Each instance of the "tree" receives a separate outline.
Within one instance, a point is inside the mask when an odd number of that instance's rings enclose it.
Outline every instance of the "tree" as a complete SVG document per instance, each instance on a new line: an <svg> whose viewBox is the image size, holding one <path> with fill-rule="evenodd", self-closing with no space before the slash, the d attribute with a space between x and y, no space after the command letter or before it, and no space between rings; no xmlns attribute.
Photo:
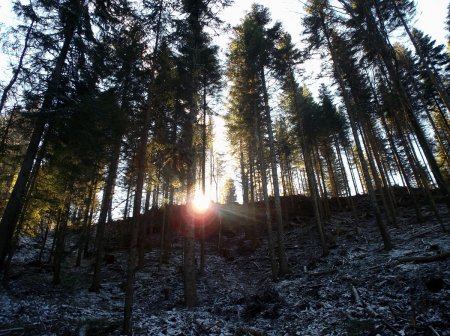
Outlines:
<svg viewBox="0 0 450 336"><path fill-rule="evenodd" d="M402 112L408 120L412 128L424 154L433 177L447 201L448 206L450 207L450 192L448 187L445 182L435 158L430 141L427 137L424 127L421 123L414 108L414 103L412 99L408 94L399 72L396 67L395 53L387 35L386 27L381 20L378 20L383 12L379 5L378 1L371 3L360 0L354 0L351 5L342 0L340 0L344 8L353 19L349 23L355 28L354 32L359 34L364 50L371 56L377 58L379 70L385 72L386 76L393 90L397 95L402 107Z"/></svg>
<svg viewBox="0 0 450 336"><path fill-rule="evenodd" d="M436 72L436 70L433 66L428 60L425 54L418 43L418 39L416 39L417 31L415 35L410 29L404 14L401 9L397 4L395 0L391 0L395 13L400 20L413 45L422 65L425 70L428 77L431 81L435 89L438 93L448 111L450 111L450 97L446 91L441 79Z"/></svg>
<svg viewBox="0 0 450 336"><path fill-rule="evenodd" d="M236 202L237 197L236 196L236 190L234 182L234 180L230 178L226 180L223 187L223 200L225 204L230 204Z"/></svg>
<svg viewBox="0 0 450 336"><path fill-rule="evenodd" d="M139 239L138 241L139 232L144 235L144 228L141 217L143 191L145 176L147 168L147 151L149 128L152 112L151 105L152 95L150 91L147 97L147 103L141 111L139 121L140 129L138 135L138 140L136 158L137 166L133 210L133 226L131 232L130 249L129 247L127 274L126 291L124 313L124 319L123 332L132 335L131 321L132 309L134 295L134 281L136 269L136 262ZM157 22L155 34L155 40L152 52L151 58L155 58L160 46L160 36L162 28L162 13L164 9L163 0L157 2L156 11ZM136 56L138 60L143 61L145 58L145 47L138 39L136 46L138 52ZM144 254L144 238L142 235L140 240L142 253L140 253L141 259L140 264L143 264ZM146 35L139 25L137 25L135 35L142 38ZM152 64L149 70L149 84L154 80L154 65Z"/></svg>
<svg viewBox="0 0 450 336"><path fill-rule="evenodd" d="M179 52L179 58L180 76L182 88L182 99L187 112L182 123L182 132L181 141L182 155L186 168L186 199L188 203L194 195L196 159L194 144L194 124L202 105L201 96L205 97L205 90L209 84L215 84L206 75L205 70L202 66L202 62L212 65L215 61L215 48L210 46L211 40L205 30L208 25L213 26L221 23L211 11L212 7L220 8L229 4L228 0L205 1L201 0L182 0L182 10L187 19L179 22L178 32L180 37ZM187 306L194 306L197 300L196 288L194 230L190 222L187 226L184 253L185 302ZM203 99L203 107L206 104Z"/></svg>
<svg viewBox="0 0 450 336"><path fill-rule="evenodd" d="M274 64L277 76L281 80L283 92L282 101L282 105L293 126L292 131L300 146L306 170L310 193L313 200L316 220L318 230L324 255L328 254L328 249L323 231L322 219L319 203L320 203L317 180L314 172L313 155L313 145L315 140L313 134L317 133L317 125L314 116L318 108L311 96L306 89L300 89L295 79L294 68L299 57L299 53L292 44L290 35L284 34L278 42Z"/></svg>
<svg viewBox="0 0 450 336"><path fill-rule="evenodd" d="M3 90L0 100L0 117L8 97L9 93L15 84L19 77L19 75L23 67L24 61L27 51L31 37L31 34L35 24L36 17L31 6L28 7L24 7L25 10L29 10L33 13L27 14L30 18L30 23L27 29L25 38L24 39L24 44L18 62L17 67L14 69L13 74L10 80ZM0 153L3 152L1 145L0 149Z"/></svg>
<svg viewBox="0 0 450 336"><path fill-rule="evenodd" d="M307 12L310 14L304 18L305 34L308 36L309 48L319 49L326 46L333 62L334 74L339 86L344 101L362 169L365 183L368 189L372 207L376 216L376 222L381 234L386 249L392 249L390 237L382 217L379 205L378 205L373 185L369 171L368 161L364 155L357 123L362 115L358 110L367 107L369 97L364 82L356 66L354 52L348 42L337 33L332 27L337 21L332 9L327 0L310 0L307 5ZM349 6L346 2L343 6ZM376 172L373 169L374 177Z"/></svg>
<svg viewBox="0 0 450 336"><path fill-rule="evenodd" d="M48 123L48 119L46 113L51 109L59 87L64 66L77 28L79 24L80 19L86 17L82 14L88 8L77 0L68 0L61 4L51 3L46 6L47 11L57 11L60 15L56 16L59 21L53 22L55 29L63 42L57 56L54 60L52 70L49 76L48 84L42 99L34 127L19 173L4 211L0 225L0 270L3 266L3 263L8 252L10 245L24 201L27 185L29 181L30 175L40 144Z"/></svg>
<svg viewBox="0 0 450 336"><path fill-rule="evenodd" d="M257 152L262 180L262 186L266 210L266 222L268 226L268 237L271 241L271 216L267 188L268 183L264 153L264 139L266 134L269 151L269 158L275 204L275 217L277 224L278 261L279 269L272 267L273 278L284 275L288 272L288 266L284 243L283 224L280 197L277 162L270 108L266 82L266 71L270 65L275 44L280 34L281 28L279 23L275 23L273 27L266 27L270 22L270 15L266 8L255 4L239 26L235 27L236 38L231 45L230 63L236 68L230 70L229 74L232 79L236 81L236 91L232 89L231 94L236 103L237 113L242 113L245 105L245 117L252 125L252 133L249 137L257 140ZM243 86L249 85L248 89Z"/></svg>

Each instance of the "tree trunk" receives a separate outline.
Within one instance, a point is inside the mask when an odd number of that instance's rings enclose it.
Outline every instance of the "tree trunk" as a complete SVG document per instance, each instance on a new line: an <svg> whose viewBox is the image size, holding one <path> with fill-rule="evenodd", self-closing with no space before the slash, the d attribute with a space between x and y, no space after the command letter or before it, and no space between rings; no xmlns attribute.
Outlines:
<svg viewBox="0 0 450 336"><path fill-rule="evenodd" d="M78 243L78 246L76 262L75 266L78 267L81 265L82 254L89 231L89 226L88 228L89 220L89 216L90 210L92 206L94 194L94 190L96 189L96 181L92 182L91 181L91 186L89 189L88 197L85 203L85 210L83 216L82 230L80 236Z"/></svg>
<svg viewBox="0 0 450 336"><path fill-rule="evenodd" d="M206 140L207 142L206 125L207 103L206 98L207 94L206 87L206 83L203 83L203 111L202 134L202 151L201 156L202 154L201 163L201 183L202 193L203 197L206 197ZM205 267L205 218L206 217L202 216L202 222L200 228L200 263L199 274L203 275Z"/></svg>
<svg viewBox="0 0 450 336"><path fill-rule="evenodd" d="M92 221L96 203L94 197L94 202L92 203L92 207L91 207L88 219L87 228L87 232L86 239L84 244L83 253L83 257L84 259L88 258L89 252L90 243L91 237L91 233Z"/></svg>
<svg viewBox="0 0 450 336"><path fill-rule="evenodd" d="M184 263L183 267L184 277L184 289L185 305L188 307L194 307L197 302L197 290L196 277L195 254L195 227L192 222L192 219L188 219L188 223L185 223L186 231L185 229L186 235L184 241ZM188 177L187 200L189 201L194 193L195 167L193 163ZM195 163L195 158L193 160ZM190 206L188 202L188 206Z"/></svg>
<svg viewBox="0 0 450 336"><path fill-rule="evenodd" d="M50 249L48 258L47 263L51 263L52 261L55 248L56 244L57 237L60 226L60 225L62 218L62 210L60 209L58 209L56 224L53 235L52 245Z"/></svg>
<svg viewBox="0 0 450 336"><path fill-rule="evenodd" d="M279 276L283 276L288 273L289 270L284 240L284 227L282 215L282 211L280 198L279 183L277 167L277 161L274 140L271 117L265 78L264 69L261 69L261 80L263 91L265 118L268 135L270 156L270 161L273 185L275 208L275 213L277 225L277 240L278 246Z"/></svg>
<svg viewBox="0 0 450 336"><path fill-rule="evenodd" d="M322 255L325 256L329 254L329 249L325 237L323 230L322 217L320 209L320 198L317 186L317 181L315 177L312 159L309 153L313 152L311 148L306 142L303 135L301 135L303 139L303 144L302 148L308 184L311 198L313 202L314 211L316 223L317 228L322 248Z"/></svg>
<svg viewBox="0 0 450 336"><path fill-rule="evenodd" d="M129 208L130 193L131 189L131 183L128 183L127 191L126 196L125 205L123 213L123 220L126 220L128 218Z"/></svg>
<svg viewBox="0 0 450 336"><path fill-rule="evenodd" d="M334 48L331 43L328 28L325 23L325 19L322 12L322 27L327 40L328 47L332 58L336 77L342 93L349 118L352 131L362 168L372 207L375 213L376 218L376 222L383 240L385 249L388 250L392 249L392 245L389 233L387 230L386 226L382 219L380 210L377 201L368 169L367 163L363 154L354 118L353 105L344 82L344 78L341 72L338 59L335 54Z"/></svg>
<svg viewBox="0 0 450 336"><path fill-rule="evenodd" d="M64 258L65 240L67 225L69 217L70 207L71 202L70 191L68 196L66 196L66 200L64 206L64 213L61 217L61 219L57 233L56 238L56 243L53 262L53 278L52 283L55 285L59 285L61 282L60 274L61 272L61 265Z"/></svg>
<svg viewBox="0 0 450 336"><path fill-rule="evenodd" d="M48 236L48 234L50 227L49 223L46 223L45 229L44 236L42 240L42 242L39 254L38 259L37 258L38 263L41 263L42 259L44 253L47 240Z"/></svg>
<svg viewBox="0 0 450 336"><path fill-rule="evenodd" d="M101 203L99 218L97 224L97 228L95 242L95 259L93 281L89 290L96 292L100 290L101 284L101 265L103 260L104 238L104 233L109 209L112 202L113 190L117 174L118 167L120 156L120 151L122 138L120 134L115 141L115 142L111 156L111 160L109 164L108 174L106 180Z"/></svg>
<svg viewBox="0 0 450 336"><path fill-rule="evenodd" d="M149 92L148 99L148 103L143 113L142 127L140 133L138 148L137 159L136 189L135 189L133 209L133 221L131 239L128 257L127 274L125 297L123 332L128 335L132 334L131 320L134 295L134 284L136 268L136 260L138 248L138 236L139 232L143 233L144 220L141 215L141 210L143 190L147 165L146 158L148 139L148 131L151 115L151 107L150 103L152 99L151 92ZM159 46L159 42L163 4L163 0L160 0L158 7L158 15L156 31L155 43L152 56L156 56ZM150 83L152 83L154 78L154 71L150 72ZM143 265L144 252L140 254L141 259L140 264ZM141 234L141 239L145 238Z"/></svg>
<svg viewBox="0 0 450 336"><path fill-rule="evenodd" d="M257 118L255 117L254 137L256 141L257 147L259 166L262 182L262 189L265 207L266 221L268 242L269 254L271 266L272 276L272 281L277 281L278 277L278 272L277 265L275 257L274 246L272 234L272 219L270 206L268 193L267 188L267 181L265 161L264 157L263 148L263 142L260 133L261 132Z"/></svg>
<svg viewBox="0 0 450 336"><path fill-rule="evenodd" d="M49 83L40 108L21 167L1 220L0 225L0 270L2 269L4 261L9 250L10 245L23 204L27 186L32 168L47 124L45 114L52 106L54 96L56 95L58 85L59 85L63 67L67 57L75 31L80 13L77 13L77 20L69 20L65 27L63 43L50 77Z"/></svg>
<svg viewBox="0 0 450 336"><path fill-rule="evenodd" d="M27 49L28 49L28 44L35 20L33 19L31 22L29 27L28 27L24 43L24 46L20 55L18 64L16 69L14 70L13 75L10 81L5 87L2 94L0 101L0 117L2 112L2 111L6 102L9 92L12 88L17 80L18 77L21 70L22 70L24 57L25 57Z"/></svg>
<svg viewBox="0 0 450 336"><path fill-rule="evenodd" d="M400 19L405 30L410 39L423 66L425 67L427 74L447 109L450 113L450 98L440 79L435 75L434 70L430 65L417 42L412 34L406 21L403 15L400 11L397 5L395 0L389 0L393 5L397 15Z"/></svg>
<svg viewBox="0 0 450 336"><path fill-rule="evenodd" d="M435 180L442 192L450 210L450 191L443 177L435 158L430 144L426 137L423 129L415 114L408 95L401 81L398 71L393 62L397 61L393 58L395 54L391 49L392 49L383 39L378 29L372 13L366 2L361 0L358 0L361 6L362 12L366 20L368 34L373 39L373 43L377 46L377 50L386 68L395 90L399 96L402 107L411 124L426 158Z"/></svg>
<svg viewBox="0 0 450 336"><path fill-rule="evenodd" d="M257 240L257 231L256 224L257 226L256 217L255 201L256 201L255 195L254 168L254 163L253 148L254 144L252 143L253 144L248 144L248 150L247 148L248 153L249 163L249 176L250 180L249 181L250 191L251 213L251 220L250 220L252 227L253 234L252 235L252 244L254 248L256 248Z"/></svg>
<svg viewBox="0 0 450 336"><path fill-rule="evenodd" d="M343 162L341 150L337 136L336 136L334 140L339 163L340 164L340 168L343 176L343 180L345 181L344 185L346 190L348 204L351 208L354 218L357 218L357 214L355 205L354 204L349 185L349 181L348 176L345 169L344 162ZM350 165L348 169L351 169Z"/></svg>

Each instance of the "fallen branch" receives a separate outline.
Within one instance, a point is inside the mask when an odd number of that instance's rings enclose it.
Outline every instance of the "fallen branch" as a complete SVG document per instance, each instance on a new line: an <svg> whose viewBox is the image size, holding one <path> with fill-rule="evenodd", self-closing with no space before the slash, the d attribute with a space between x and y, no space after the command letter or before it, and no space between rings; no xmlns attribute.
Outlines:
<svg viewBox="0 0 450 336"><path fill-rule="evenodd" d="M431 326L429 326L429 328L431 331L433 335L434 336L440 336L440 334Z"/></svg>
<svg viewBox="0 0 450 336"><path fill-rule="evenodd" d="M19 327L17 328L12 328L8 329L0 330L0 335L7 335L13 332L19 332L24 330L24 328L23 327Z"/></svg>
<svg viewBox="0 0 450 336"><path fill-rule="evenodd" d="M355 300L355 302L358 306L362 306L362 302L358 292L356 288L352 285L352 289Z"/></svg>
<svg viewBox="0 0 450 336"><path fill-rule="evenodd" d="M330 274L337 272L337 269L331 269L322 271L314 272L305 272L309 275L314 276L320 276Z"/></svg>
<svg viewBox="0 0 450 336"><path fill-rule="evenodd" d="M431 232L436 231L434 230L442 225L439 224L434 226L433 226L425 230L423 230L413 235L406 240L412 240L416 238L419 238Z"/></svg>
<svg viewBox="0 0 450 336"><path fill-rule="evenodd" d="M399 258L396 260L400 263L406 263L410 262L417 263L425 263L445 260L450 257L450 252L444 252L439 254L431 256L421 256L409 257Z"/></svg>
<svg viewBox="0 0 450 336"><path fill-rule="evenodd" d="M374 309L362 299L356 287L352 285L352 289L357 305L360 305L368 311L371 315L380 320L380 322L384 325L395 334L401 336L402 334L396 330L393 326L388 323L383 316L374 311Z"/></svg>

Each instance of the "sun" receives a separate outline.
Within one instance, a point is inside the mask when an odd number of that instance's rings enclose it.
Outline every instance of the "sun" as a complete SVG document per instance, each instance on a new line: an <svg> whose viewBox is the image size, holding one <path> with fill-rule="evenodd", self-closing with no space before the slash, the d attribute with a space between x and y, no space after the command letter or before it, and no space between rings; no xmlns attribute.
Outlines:
<svg viewBox="0 0 450 336"><path fill-rule="evenodd" d="M207 211L209 209L210 205L210 199L203 194L199 193L197 194L196 194L192 200L192 206L194 211L198 213L203 213Z"/></svg>

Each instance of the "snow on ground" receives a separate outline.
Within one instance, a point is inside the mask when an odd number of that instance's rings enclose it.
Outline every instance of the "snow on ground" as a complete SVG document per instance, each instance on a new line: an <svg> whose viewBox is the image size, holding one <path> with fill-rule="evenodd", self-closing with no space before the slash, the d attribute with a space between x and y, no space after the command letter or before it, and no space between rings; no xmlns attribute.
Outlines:
<svg viewBox="0 0 450 336"><path fill-rule="evenodd" d="M175 239L171 264L158 267L159 249L146 253L146 267L137 273L133 325L135 335L388 335L450 335L450 260L418 264L398 262L403 257L431 255L450 250L450 238L430 216L426 223L416 224L411 211L406 209L400 217L399 227L390 229L395 248L388 252L384 251L372 217L353 219L349 213L335 213L325 228L337 243L327 257L322 257L314 224L293 222L286 232L286 243L291 273L276 283L270 282L270 270L266 242L263 238L255 253L239 255L239 246L243 244L243 235L226 238L227 259L218 253L214 239L207 243L207 263L205 273L198 281L198 306L192 309L183 307L181 238ZM114 251L115 263L104 266L103 287L99 293L88 292L92 274L92 260L85 260L81 267L75 269L72 255L66 259L60 287L51 285L51 266L30 263L36 255L35 244L23 240L17 256L13 261L8 287L0 289L0 335L120 335L123 310L126 255L123 251ZM445 208L441 208L446 225L450 227L449 216Z"/></svg>

